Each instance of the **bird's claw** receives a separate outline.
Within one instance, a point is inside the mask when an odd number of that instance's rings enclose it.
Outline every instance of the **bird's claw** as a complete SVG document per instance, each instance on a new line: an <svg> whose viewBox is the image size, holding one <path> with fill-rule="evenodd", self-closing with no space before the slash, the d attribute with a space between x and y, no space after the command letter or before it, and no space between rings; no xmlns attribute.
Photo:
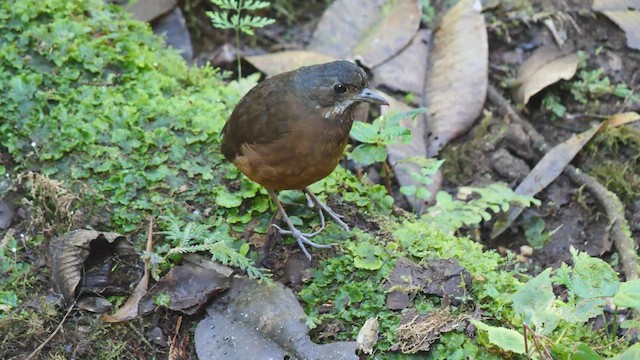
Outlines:
<svg viewBox="0 0 640 360"><path fill-rule="evenodd" d="M293 230L286 230L275 224L270 224L277 229L280 234L285 235L291 235L295 237L297 233L299 235L297 236L308 237L312 237L319 234L324 228L324 226L323 225L320 229L310 233L303 233L297 229Z"/></svg>
<svg viewBox="0 0 640 360"><path fill-rule="evenodd" d="M292 226L292 230L285 230L278 226L279 225L271 224L278 230L280 234L289 235L293 236L296 240L297 243L307 258L311 261L312 257L306 248L305 244L315 248L331 248L332 245L328 244L318 244L308 239L312 237L318 234L322 229L316 231L312 233L303 233L299 230Z"/></svg>

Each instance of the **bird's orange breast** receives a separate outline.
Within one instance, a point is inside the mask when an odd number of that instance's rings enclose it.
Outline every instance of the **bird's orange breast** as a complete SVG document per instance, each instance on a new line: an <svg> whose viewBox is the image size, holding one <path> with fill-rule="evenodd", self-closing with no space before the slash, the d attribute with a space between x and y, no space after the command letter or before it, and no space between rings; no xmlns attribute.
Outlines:
<svg viewBox="0 0 640 360"><path fill-rule="evenodd" d="M272 190L280 190L301 189L329 175L339 163L347 142L349 130L334 122L323 120L299 121L290 127L289 133L273 142L266 144L252 144L246 143L242 145L242 155L237 156L233 161L239 170L252 180Z"/></svg>

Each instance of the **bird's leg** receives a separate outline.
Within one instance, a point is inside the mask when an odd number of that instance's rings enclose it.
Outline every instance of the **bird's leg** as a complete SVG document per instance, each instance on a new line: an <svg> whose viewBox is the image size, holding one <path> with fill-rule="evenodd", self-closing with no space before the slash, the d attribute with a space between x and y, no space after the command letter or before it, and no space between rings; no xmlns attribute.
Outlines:
<svg viewBox="0 0 640 360"><path fill-rule="evenodd" d="M311 256L307 250L304 244L317 248L330 248L331 245L318 244L308 239L310 237L317 235L324 227L325 221L323 215L321 218L322 225L321 229L311 233L303 233L295 227L286 213L281 203L278 199L277 196L273 190L267 189L267 191L276 205L278 209L289 229L290 230L285 230L274 224L272 226L276 227L281 234L292 235L295 239L301 249L308 259L311 260Z"/></svg>
<svg viewBox="0 0 640 360"><path fill-rule="evenodd" d="M314 203L318 206L319 211L321 215L323 211L327 213L333 220L341 226L347 231L349 231L349 226L345 222L341 220L341 216L337 214L330 208L319 200L315 194L306 186L303 190L306 195L312 199Z"/></svg>

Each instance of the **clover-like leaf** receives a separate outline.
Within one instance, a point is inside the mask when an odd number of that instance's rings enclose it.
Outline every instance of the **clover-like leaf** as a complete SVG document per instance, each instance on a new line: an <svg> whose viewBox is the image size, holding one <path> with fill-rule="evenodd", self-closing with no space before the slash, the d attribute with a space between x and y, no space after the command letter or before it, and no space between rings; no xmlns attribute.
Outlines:
<svg viewBox="0 0 640 360"><path fill-rule="evenodd" d="M351 158L356 162L365 166L373 164L379 162L385 161L387 157L387 151L386 147L369 144L360 144L353 150L351 154Z"/></svg>

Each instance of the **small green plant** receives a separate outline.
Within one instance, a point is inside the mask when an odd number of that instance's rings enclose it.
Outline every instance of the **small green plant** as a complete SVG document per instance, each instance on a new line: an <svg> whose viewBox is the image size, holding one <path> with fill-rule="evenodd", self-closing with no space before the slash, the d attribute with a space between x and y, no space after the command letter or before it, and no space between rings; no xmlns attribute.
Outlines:
<svg viewBox="0 0 640 360"><path fill-rule="evenodd" d="M469 201L454 199L448 192L440 191L436 196L436 204L432 207L428 209L427 213L422 216L422 219L432 225L446 233L451 233L464 226L474 226L480 224L481 221L489 221L494 213L507 211L511 204L518 204L519 206L528 207L532 205L539 205L540 201L530 196L516 194L512 189L505 185L496 183L483 187L464 187L460 188L459 192L473 199ZM469 196L473 194L479 195L476 197Z"/></svg>
<svg viewBox="0 0 640 360"><path fill-rule="evenodd" d="M9 230L0 239L0 274L3 274L0 277L0 319L19 303L18 290L21 286L22 282L20 279L25 277L31 270L31 264L21 261L19 254L23 248L15 237L13 230Z"/></svg>
<svg viewBox="0 0 640 360"><path fill-rule="evenodd" d="M393 114L389 116L380 116L371 123L355 121L351 130L350 136L361 143L354 148L349 155L355 162L365 166L371 165L375 163L382 163L385 174L385 181L388 193L391 191L390 178L391 169L386 160L388 156L387 145L401 143L408 143L411 138L411 131L400 124L401 119L414 118L419 114L425 112L426 108L419 108L408 111Z"/></svg>
<svg viewBox="0 0 640 360"><path fill-rule="evenodd" d="M552 353L557 359L572 359L571 354L578 351L588 356L584 359L601 359L600 355L589 345L577 342L566 347L562 339L566 335L566 331L558 331L565 323L580 327L584 327L590 319L602 314L608 300L612 300L616 307L615 314L619 306L634 308L640 307L640 279L627 282L620 282L615 271L603 260L591 257L572 248L573 267L564 264L552 274L552 268L547 269L520 287L511 297L516 317L520 319L519 324L522 328L522 332L498 326L490 326L478 321L472 321L479 329L488 334L488 341L504 350L531 356L536 353L542 358L550 358ZM558 297L553 293L554 286L564 286L567 290L567 297ZM612 319L613 330L611 334L612 343L618 341L616 333L616 318ZM633 347L626 350L632 353L639 351Z"/></svg>
<svg viewBox="0 0 640 360"><path fill-rule="evenodd" d="M437 15L435 9L432 4L430 0L422 0L422 14L421 19L423 23L430 26L433 25Z"/></svg>
<svg viewBox="0 0 640 360"><path fill-rule="evenodd" d="M413 197L415 201L423 201L427 199L431 196L431 192L428 190L429 185L433 183L432 177L444 163L444 160L437 160L433 158L418 157L416 158L406 159L405 161L417 163L422 166L419 172L415 172L411 173L411 178L417 185L408 185L400 187L400 192L407 197Z"/></svg>
<svg viewBox="0 0 640 360"><path fill-rule="evenodd" d="M380 116L371 123L355 121L349 135L361 143L352 150L350 157L356 162L365 166L371 165L378 162L382 162L386 161L388 155L386 145L401 143L406 143L410 140L411 134L410 130L400 124L400 120L408 118L414 118L419 114L425 112L425 107L398 113L388 116Z"/></svg>
<svg viewBox="0 0 640 360"><path fill-rule="evenodd" d="M523 223L524 233L528 243L534 249L539 249L543 248L545 244L549 241L552 235L559 230L562 226L559 227L551 231L545 231L545 224L544 219L538 216L534 216L525 214L523 216Z"/></svg>
<svg viewBox="0 0 640 360"><path fill-rule="evenodd" d="M625 83L615 84L611 84L611 80L604 73L604 69L600 68L591 70L587 70L587 57L585 53L581 51L577 53L579 57L578 67L580 70L577 75L577 79L569 83L569 89L575 100L584 105L590 102L594 102L593 106L597 109L599 102L599 98L607 95L611 95L635 103L639 103L640 99Z"/></svg>
<svg viewBox="0 0 640 360"><path fill-rule="evenodd" d="M217 12L207 11L206 15L210 17L214 27L221 29L233 29L235 34L237 53L237 58L238 80L241 76L240 37L241 32L251 36L254 35L254 29L263 27L275 23L275 19L259 16L255 16L244 14L242 12L249 12L268 8L271 4L267 1L251 0L210 0L213 4L226 11L221 11Z"/></svg>
<svg viewBox="0 0 640 360"><path fill-rule="evenodd" d="M543 108L549 111L553 114L554 118L563 118L565 115L567 110L565 106L561 102L560 96L550 91L543 99L542 104Z"/></svg>
<svg viewBox="0 0 640 360"><path fill-rule="evenodd" d="M165 241L154 249L153 253L144 253L144 257L150 259L153 277L158 279L163 265L170 264L169 259L175 260L175 257L186 253L209 252L213 260L218 261L224 264L237 267L247 272L250 277L266 280L269 277L246 257L250 246L246 243L240 243L230 235L228 226L219 226L213 231L210 225L192 222L186 223L171 215L161 217L167 229L161 233L165 235Z"/></svg>

